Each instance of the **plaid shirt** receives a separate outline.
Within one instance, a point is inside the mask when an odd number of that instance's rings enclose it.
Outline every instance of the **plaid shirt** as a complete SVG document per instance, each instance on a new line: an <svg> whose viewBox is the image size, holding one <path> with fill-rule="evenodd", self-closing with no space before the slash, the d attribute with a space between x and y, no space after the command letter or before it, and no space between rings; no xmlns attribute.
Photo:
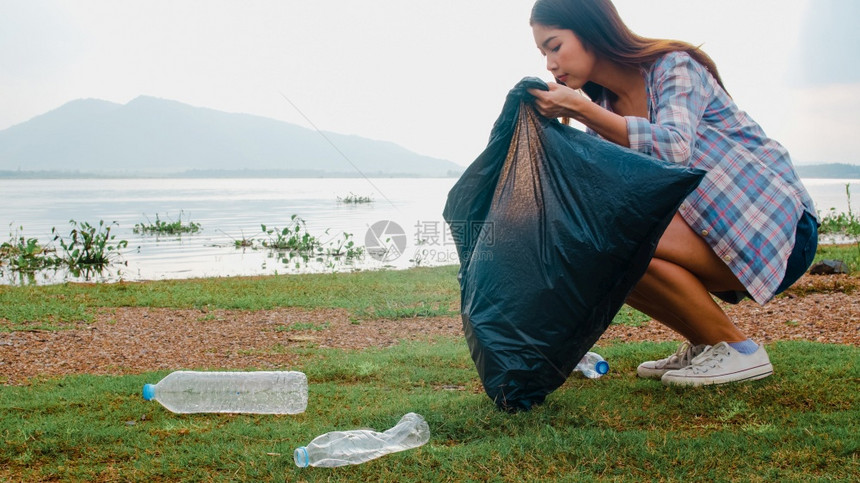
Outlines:
<svg viewBox="0 0 860 483"><path fill-rule="evenodd" d="M682 203L679 212L695 232L701 235L738 278L756 302L763 304L773 297L785 274L787 262L794 245L797 223L805 211L815 215L814 204L794 169L787 150L769 137L745 112L740 110L707 69L683 52L671 52L658 59L644 71L650 118L626 117L629 140L632 149L665 160L702 169L708 172L698 188ZM609 108L608 101L601 100L603 107Z"/></svg>

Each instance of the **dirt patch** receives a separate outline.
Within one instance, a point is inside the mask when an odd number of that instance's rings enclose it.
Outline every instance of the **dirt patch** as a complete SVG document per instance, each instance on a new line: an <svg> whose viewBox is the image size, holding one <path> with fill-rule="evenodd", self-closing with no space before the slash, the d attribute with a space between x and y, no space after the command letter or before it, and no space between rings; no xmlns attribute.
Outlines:
<svg viewBox="0 0 860 483"><path fill-rule="evenodd" d="M354 349L389 346L404 340L419 340L439 336L462 337L462 327L459 317L363 320L354 323L346 310L288 308L260 311L201 310L121 307L100 310L92 323L61 331L20 331L0 333L0 382L25 385L30 378L84 373L95 374L124 374L160 370L207 368L239 369L243 368L274 369L288 368L298 362L296 348L315 347ZM798 339L830 343L857 345L860 341L860 297L856 292L860 279L843 275L814 277L805 275L788 293L762 307L750 301L725 306L727 312L744 332L757 341L768 343L779 340ZM656 322L650 321L636 327L613 325L604 334L602 341L665 341L680 340L678 335ZM0 318L0 326L9 324Z"/></svg>

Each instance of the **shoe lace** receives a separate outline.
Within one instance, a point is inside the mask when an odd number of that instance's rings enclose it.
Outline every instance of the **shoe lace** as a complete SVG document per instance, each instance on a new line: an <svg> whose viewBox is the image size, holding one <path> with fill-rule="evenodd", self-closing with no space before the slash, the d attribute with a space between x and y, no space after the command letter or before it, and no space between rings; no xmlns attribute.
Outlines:
<svg viewBox="0 0 860 483"><path fill-rule="evenodd" d="M679 347L675 354L667 359L666 363L680 362L683 365L687 365L699 354L694 354L699 346L694 346L685 341Z"/></svg>
<svg viewBox="0 0 860 483"><path fill-rule="evenodd" d="M681 358L681 362L685 364L689 364L691 360L697 356L701 352L696 350L696 346L690 345L692 344L687 343L687 347Z"/></svg>
<svg viewBox="0 0 860 483"><path fill-rule="evenodd" d="M706 346L702 353L693 358L689 367L696 372L702 371L705 372L710 369L717 367L729 353L727 345L710 346Z"/></svg>

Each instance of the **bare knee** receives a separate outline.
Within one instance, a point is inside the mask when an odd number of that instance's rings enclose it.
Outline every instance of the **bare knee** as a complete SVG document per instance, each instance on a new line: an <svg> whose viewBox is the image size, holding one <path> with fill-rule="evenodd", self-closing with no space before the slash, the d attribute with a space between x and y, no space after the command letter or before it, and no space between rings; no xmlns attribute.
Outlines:
<svg viewBox="0 0 860 483"><path fill-rule="evenodd" d="M668 272L671 263L658 258L652 258L647 267L645 273L636 284L627 299L632 302L639 301L652 300L662 287L666 285L667 277L669 276Z"/></svg>

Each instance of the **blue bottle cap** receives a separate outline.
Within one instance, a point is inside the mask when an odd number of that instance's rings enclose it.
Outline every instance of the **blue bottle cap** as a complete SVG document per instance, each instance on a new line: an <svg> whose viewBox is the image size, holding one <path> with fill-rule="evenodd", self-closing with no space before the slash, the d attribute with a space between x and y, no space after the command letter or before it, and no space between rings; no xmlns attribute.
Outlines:
<svg viewBox="0 0 860 483"><path fill-rule="evenodd" d="M145 384L143 388L143 398L148 401L154 399L155 395L155 385L151 384Z"/></svg>
<svg viewBox="0 0 860 483"><path fill-rule="evenodd" d="M294 454L294 461L297 466L303 468L309 466L309 456L306 447L302 446L295 449Z"/></svg>
<svg viewBox="0 0 860 483"><path fill-rule="evenodd" d="M607 373L609 369L609 364L604 359L603 361L599 361L595 364L595 368L596 372L602 375Z"/></svg>

